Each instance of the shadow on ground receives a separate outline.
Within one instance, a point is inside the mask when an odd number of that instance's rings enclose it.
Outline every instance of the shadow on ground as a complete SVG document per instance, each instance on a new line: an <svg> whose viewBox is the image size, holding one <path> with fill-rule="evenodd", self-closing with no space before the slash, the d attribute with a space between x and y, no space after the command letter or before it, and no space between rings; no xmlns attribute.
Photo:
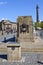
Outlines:
<svg viewBox="0 0 43 65"><path fill-rule="evenodd" d="M39 61L36 62L43 65L43 62Z"/></svg>
<svg viewBox="0 0 43 65"><path fill-rule="evenodd" d="M4 37L4 41L1 42L15 42L15 37L12 38L7 39L5 38Z"/></svg>
<svg viewBox="0 0 43 65"><path fill-rule="evenodd" d="M8 60L7 59L7 55L6 54L2 54L1 53L0 58Z"/></svg>

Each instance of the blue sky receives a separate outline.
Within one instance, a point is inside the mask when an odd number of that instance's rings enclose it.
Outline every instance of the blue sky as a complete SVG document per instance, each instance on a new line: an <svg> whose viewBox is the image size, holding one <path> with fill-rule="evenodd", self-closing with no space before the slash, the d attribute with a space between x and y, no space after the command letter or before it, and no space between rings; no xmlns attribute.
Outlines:
<svg viewBox="0 0 43 65"><path fill-rule="evenodd" d="M0 0L0 21L2 19L6 19L6 18L14 22L15 22L18 16L25 16L23 15L28 16L32 16L34 22L35 20L36 22L36 5L38 2L39 8L39 19L42 20L43 20L43 0Z"/></svg>

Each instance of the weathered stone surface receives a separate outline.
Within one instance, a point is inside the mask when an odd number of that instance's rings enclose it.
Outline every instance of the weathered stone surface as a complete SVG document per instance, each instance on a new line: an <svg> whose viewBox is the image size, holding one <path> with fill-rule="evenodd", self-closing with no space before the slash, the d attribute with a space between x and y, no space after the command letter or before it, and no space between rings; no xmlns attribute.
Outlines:
<svg viewBox="0 0 43 65"><path fill-rule="evenodd" d="M18 42L27 42L29 45L29 42L33 42L34 41L33 34L33 24L32 17L30 16L20 16L19 18L18 16L17 23L17 38ZM24 45L25 45L25 44L24 43Z"/></svg>
<svg viewBox="0 0 43 65"><path fill-rule="evenodd" d="M21 58L21 49L20 44L11 44L7 43L3 45L0 45L0 54L6 54L7 56L7 60L10 61L20 60ZM4 47L4 45L5 45L5 46Z"/></svg>
<svg viewBox="0 0 43 65"><path fill-rule="evenodd" d="M8 44L7 49L8 47L7 54L8 52L7 57L8 61L20 60L21 58L21 49L20 45L16 44Z"/></svg>

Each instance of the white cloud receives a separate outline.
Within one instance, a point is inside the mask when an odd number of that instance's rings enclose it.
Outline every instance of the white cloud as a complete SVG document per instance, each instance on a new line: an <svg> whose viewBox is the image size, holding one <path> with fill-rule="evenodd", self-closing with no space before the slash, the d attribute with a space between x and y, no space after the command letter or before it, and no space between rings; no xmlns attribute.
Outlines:
<svg viewBox="0 0 43 65"><path fill-rule="evenodd" d="M0 2L0 6L1 5L7 4L7 2Z"/></svg>
<svg viewBox="0 0 43 65"><path fill-rule="evenodd" d="M6 19L4 18L0 19L2 20Z"/></svg>

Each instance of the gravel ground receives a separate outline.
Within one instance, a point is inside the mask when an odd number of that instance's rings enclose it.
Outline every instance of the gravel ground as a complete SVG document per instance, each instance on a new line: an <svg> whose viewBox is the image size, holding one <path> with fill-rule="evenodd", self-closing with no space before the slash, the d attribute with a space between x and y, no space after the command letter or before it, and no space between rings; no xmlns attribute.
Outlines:
<svg viewBox="0 0 43 65"><path fill-rule="evenodd" d="M32 52L26 53L28 52L23 52L22 55L22 59L17 61L12 62L8 62L4 60L1 62L0 61L0 65L43 65L43 61L42 63L43 59L43 52ZM38 62L39 61L41 62Z"/></svg>

